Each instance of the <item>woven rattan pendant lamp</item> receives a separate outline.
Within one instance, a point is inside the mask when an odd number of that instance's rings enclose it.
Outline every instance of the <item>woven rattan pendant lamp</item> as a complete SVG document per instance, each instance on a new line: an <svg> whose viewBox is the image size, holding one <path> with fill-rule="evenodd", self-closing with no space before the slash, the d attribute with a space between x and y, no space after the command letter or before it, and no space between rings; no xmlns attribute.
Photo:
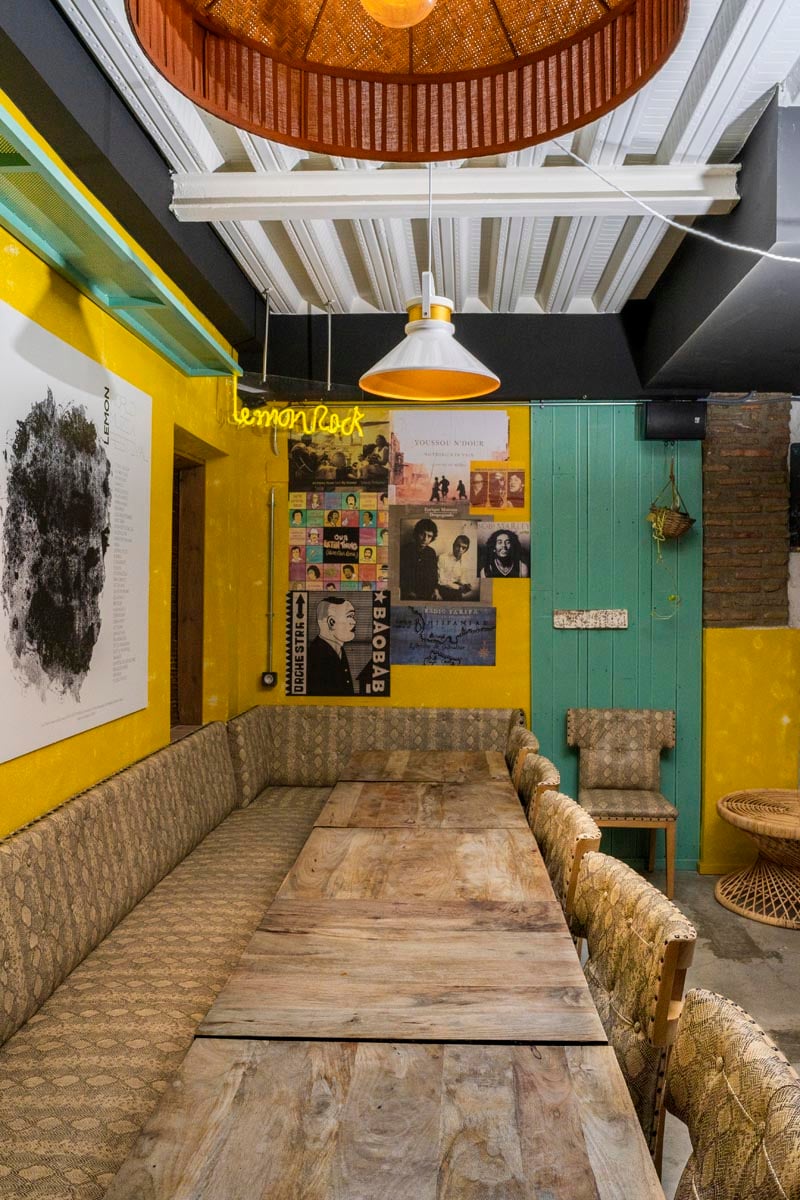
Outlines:
<svg viewBox="0 0 800 1200"><path fill-rule="evenodd" d="M497 154L547 140L596 119L628 98L660 68L678 43L690 0L434 0L259 0L126 0L131 24L142 47L159 71L193 102L234 125L274 140L325 154L405 162L439 160ZM398 18L410 27L390 28L391 12L409 3L413 11Z"/></svg>

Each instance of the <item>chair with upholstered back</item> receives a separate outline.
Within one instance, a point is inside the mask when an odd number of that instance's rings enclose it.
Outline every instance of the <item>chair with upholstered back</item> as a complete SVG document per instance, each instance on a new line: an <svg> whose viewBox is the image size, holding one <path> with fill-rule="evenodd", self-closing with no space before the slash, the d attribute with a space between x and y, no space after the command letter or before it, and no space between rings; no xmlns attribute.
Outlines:
<svg viewBox="0 0 800 1200"><path fill-rule="evenodd" d="M571 915L575 890L582 859L587 852L598 850L601 839L601 832L587 812L567 796L551 790L545 790L539 797L535 807L530 810L529 822L555 891L567 917Z"/></svg>
<svg viewBox="0 0 800 1200"><path fill-rule="evenodd" d="M654 867L657 830L665 831L666 896L671 899L674 893L675 847L677 810L660 792L660 752L675 745L675 713L670 710L626 709L572 709L567 710L567 742L580 750L578 800L591 814L600 827L644 828L650 830L649 869Z"/></svg>
<svg viewBox="0 0 800 1200"><path fill-rule="evenodd" d="M675 1193L675 1200L785 1200L800 1197L800 1077L773 1043L751 1017L729 999L698 988L687 993L667 1073L665 1108L687 1125L693 1150Z"/></svg>
<svg viewBox="0 0 800 1200"><path fill-rule="evenodd" d="M507 739L505 754L506 765L513 779L515 771L528 753L538 753L539 747L539 741L535 734L523 725L517 725L510 730Z"/></svg>
<svg viewBox="0 0 800 1200"><path fill-rule="evenodd" d="M596 851L583 855L574 898L571 925L573 934L586 940L588 956L584 969L592 996L625 1078L646 1140L659 1168L663 1133L663 1089L668 1052L676 1033L686 972L694 953L696 931L682 913L655 888L624 863Z"/></svg>
<svg viewBox="0 0 800 1200"><path fill-rule="evenodd" d="M535 809L538 798L545 791L558 791L560 786L560 774L555 764L543 756L533 753L527 753L523 757L514 782L526 815L530 819L531 814Z"/></svg>

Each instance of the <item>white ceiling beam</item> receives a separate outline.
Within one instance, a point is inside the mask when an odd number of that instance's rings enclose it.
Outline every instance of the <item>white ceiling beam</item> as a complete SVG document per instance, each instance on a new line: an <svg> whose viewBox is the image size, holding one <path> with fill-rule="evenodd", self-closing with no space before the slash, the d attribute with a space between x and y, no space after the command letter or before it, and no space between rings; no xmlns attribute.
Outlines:
<svg viewBox="0 0 800 1200"><path fill-rule="evenodd" d="M554 219L542 219L534 222L529 253L521 290L515 306L517 312L539 313L543 311L538 297L543 275L545 263L548 259L555 223Z"/></svg>
<svg viewBox="0 0 800 1200"><path fill-rule="evenodd" d="M332 225L321 221L293 220L285 224L286 231L316 290L322 307L329 303L335 312L345 313L355 310L360 299L348 262L340 241Z"/></svg>
<svg viewBox="0 0 800 1200"><path fill-rule="evenodd" d="M126 18L124 0L94 0L90 7L82 0L58 0L60 6L131 109L164 154L173 169L187 171L214 171L223 164L223 157L193 104L166 81L145 56L134 37Z"/></svg>
<svg viewBox="0 0 800 1200"><path fill-rule="evenodd" d="M423 171L400 169L389 171L309 171L269 174L239 172L183 174L174 177L173 212L182 221L258 220L363 220L367 206L370 218L425 217L427 212L427 179ZM476 214L482 217L625 216L640 214L641 208L583 167L545 167L541 168L470 168L437 173L434 217L460 218ZM735 165L680 164L657 166L613 166L603 169L609 180L626 189L666 215L703 215L729 212L737 201Z"/></svg>
<svg viewBox="0 0 800 1200"><path fill-rule="evenodd" d="M301 161L308 158L308 151L275 142L236 128L236 133L254 170L260 170L268 173L290 171Z"/></svg>
<svg viewBox="0 0 800 1200"><path fill-rule="evenodd" d="M553 153L553 148L551 142L545 142L500 156L501 165L510 168L528 168L542 166L548 153Z"/></svg>
<svg viewBox="0 0 800 1200"><path fill-rule="evenodd" d="M421 283L411 221L396 217L383 223L397 279L400 296L402 297L402 307L401 311L405 309L407 300L420 293Z"/></svg>
<svg viewBox="0 0 800 1200"><path fill-rule="evenodd" d="M593 299L597 311L605 313L620 311L632 293L638 281L670 227L655 218L645 218L640 220L630 220L626 222L613 253L609 257L606 268L595 290Z"/></svg>
<svg viewBox="0 0 800 1200"><path fill-rule="evenodd" d="M493 279L490 285L491 310L497 312L515 312L522 292L531 250L531 243L536 223L533 219L517 217L496 222L495 236L493 240Z"/></svg>
<svg viewBox="0 0 800 1200"><path fill-rule="evenodd" d="M480 218L458 220L455 224L456 294L453 298L459 311L484 311L485 306L480 298L480 279L482 240L482 223Z"/></svg>
<svg viewBox="0 0 800 1200"><path fill-rule="evenodd" d="M696 37L696 60L687 76L658 149L657 160L684 163L726 158L737 154L769 97L772 84L795 66L800 35L800 5L794 0L728 0L715 9L713 22L706 28L707 12L692 8L688 33L692 33L692 22L700 16L702 38ZM618 311L632 294L668 232L668 227L654 219L628 220L595 291L594 300L599 312ZM659 76L638 95L658 86Z"/></svg>
<svg viewBox="0 0 800 1200"><path fill-rule="evenodd" d="M760 114L756 103L761 99L765 105L776 83L782 80L795 62L800 41L800 4L795 0L727 0L719 9L708 36L671 119L658 153L659 161L706 162L717 150L722 135L733 125L737 114L749 114L748 123L739 129L736 141L741 145ZM731 148L733 153L739 153L735 142Z"/></svg>
<svg viewBox="0 0 800 1200"><path fill-rule="evenodd" d="M290 314L301 312L305 307L305 300L263 229L256 223L222 223L217 226L217 233L259 292L269 290L271 307L277 311Z"/></svg>
<svg viewBox="0 0 800 1200"><path fill-rule="evenodd" d="M457 223L451 220L435 220L432 241L434 273L437 294L443 295L453 300L455 306L458 307L461 299L458 293L457 235L456 230Z"/></svg>
<svg viewBox="0 0 800 1200"><path fill-rule="evenodd" d="M604 223L596 218L584 218L570 223L565 239L558 266L547 295L539 297L546 312L564 312L568 310L581 290L581 284L589 262L600 227Z"/></svg>
<svg viewBox="0 0 800 1200"><path fill-rule="evenodd" d="M405 303L398 285L398 276L393 259L391 245L386 229L387 222L379 220L362 220L353 223L353 232L360 251L363 262L369 278L376 303L383 312L403 311Z"/></svg>

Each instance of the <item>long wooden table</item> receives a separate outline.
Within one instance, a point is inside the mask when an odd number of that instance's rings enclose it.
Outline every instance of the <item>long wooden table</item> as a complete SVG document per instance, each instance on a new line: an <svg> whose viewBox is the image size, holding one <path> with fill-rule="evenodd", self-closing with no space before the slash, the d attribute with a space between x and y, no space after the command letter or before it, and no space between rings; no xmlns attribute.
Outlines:
<svg viewBox="0 0 800 1200"><path fill-rule="evenodd" d="M477 1200L665 1200L612 1049L606 1046L502 1046L314 1041L219 1040L197 1039L145 1131L106 1194L106 1200Z"/></svg>
<svg viewBox="0 0 800 1200"><path fill-rule="evenodd" d="M524 813L515 796L509 796L508 778L465 783L421 782L340 782L334 788L316 822L316 827L371 828L419 827L435 829L454 828L487 829L508 828L526 831L528 827Z"/></svg>
<svg viewBox="0 0 800 1200"><path fill-rule="evenodd" d="M564 1043L573 1042L604 1044L606 1037L556 901L509 904L494 902L420 904L337 901L278 900L269 910L239 964L199 1028L204 1036L340 1038L391 1040Z"/></svg>
<svg viewBox="0 0 800 1200"><path fill-rule="evenodd" d="M496 1200L664 1200L619 1069L590 996L561 911L500 754L459 755L459 772L452 753L374 752L353 757L345 772L370 775L338 784L237 967L206 1017L179 1074L108 1193L108 1200L461 1200L490 1195Z"/></svg>
<svg viewBox="0 0 800 1200"><path fill-rule="evenodd" d="M492 779L508 783L509 775L503 753L491 751L464 752L460 751L373 751L353 753L340 770L340 781L419 782L469 783Z"/></svg>

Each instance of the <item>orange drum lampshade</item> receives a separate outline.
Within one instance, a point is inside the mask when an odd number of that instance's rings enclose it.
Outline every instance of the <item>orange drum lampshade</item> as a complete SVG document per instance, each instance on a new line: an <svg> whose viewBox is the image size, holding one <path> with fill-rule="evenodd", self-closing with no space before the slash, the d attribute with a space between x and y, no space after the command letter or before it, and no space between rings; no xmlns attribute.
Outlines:
<svg viewBox="0 0 800 1200"><path fill-rule="evenodd" d="M547 140L593 121L629 97L658 71L677 45L686 17L689 0L436 0L435 4L409 0L186 0L127 0L129 19L142 48L163 76L199 106L236 126L271 139L324 154L403 162L442 160L503 153Z"/></svg>

